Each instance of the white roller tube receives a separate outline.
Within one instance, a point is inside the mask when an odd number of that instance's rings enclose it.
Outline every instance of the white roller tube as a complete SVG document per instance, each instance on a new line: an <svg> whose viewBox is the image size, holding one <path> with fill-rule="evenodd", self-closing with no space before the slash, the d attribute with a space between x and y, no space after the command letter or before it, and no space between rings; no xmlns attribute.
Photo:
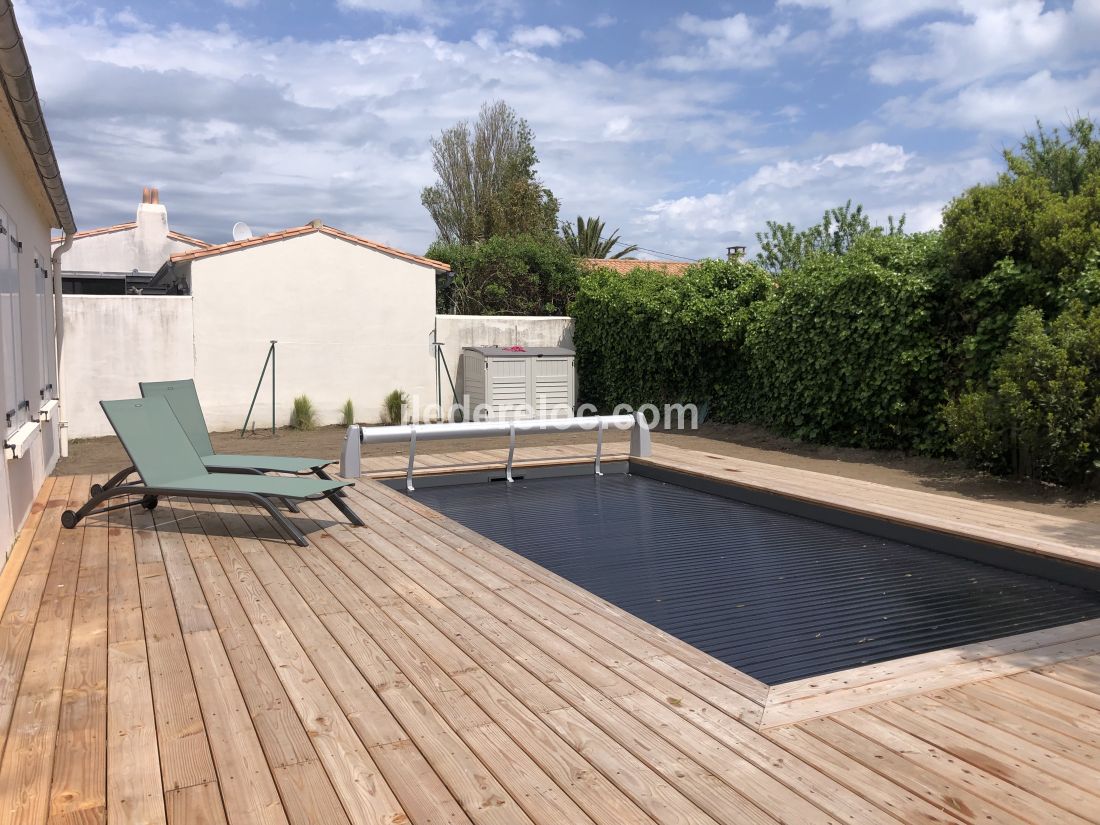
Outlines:
<svg viewBox="0 0 1100 825"><path fill-rule="evenodd" d="M411 490L411 470L415 456L415 443L423 441L483 437L515 436L561 432L596 431L602 440L602 431L609 429L631 430L630 455L635 458L651 455L650 433L644 416L640 413L618 415L488 422L441 423L436 424L371 427L352 425L347 428L341 456L341 477L356 478L361 476L360 445L367 443L410 443L408 485Z"/></svg>

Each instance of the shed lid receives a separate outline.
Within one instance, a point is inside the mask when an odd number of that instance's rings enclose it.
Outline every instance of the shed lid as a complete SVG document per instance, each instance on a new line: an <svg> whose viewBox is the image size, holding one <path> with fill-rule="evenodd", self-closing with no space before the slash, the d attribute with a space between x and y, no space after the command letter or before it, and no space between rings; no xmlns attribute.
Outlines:
<svg viewBox="0 0 1100 825"><path fill-rule="evenodd" d="M477 353L487 357L502 358L514 357L519 358L564 357L575 357L575 350L559 347L511 347L489 346L466 346L463 350Z"/></svg>

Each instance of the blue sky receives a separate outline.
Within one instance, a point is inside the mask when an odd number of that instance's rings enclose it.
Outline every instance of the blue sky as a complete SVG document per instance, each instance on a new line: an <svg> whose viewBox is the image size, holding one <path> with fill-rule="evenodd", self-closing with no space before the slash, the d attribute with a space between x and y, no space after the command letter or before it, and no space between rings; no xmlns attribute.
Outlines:
<svg viewBox="0 0 1100 825"><path fill-rule="evenodd" d="M526 0L316 0L307 3L254 0L106 3L77 0L24 0L16 8L78 223L83 229L131 220L143 185L159 185L173 228L214 242L227 240L234 220L245 220L259 233L301 224L314 219L416 252L423 252L435 234L418 192L434 180L428 139L460 119L473 119L483 102L503 98L532 124L540 157L539 175L562 201L562 218L598 214L627 241L687 258L722 254L729 244L749 244L769 220L811 223L827 208L850 199L863 203L877 221L905 212L912 230L935 227L944 202L968 186L996 176L1002 147L1013 145L1038 119L1055 126L1079 114L1100 115L1100 0L785 0L745 3L530 2Z"/></svg>

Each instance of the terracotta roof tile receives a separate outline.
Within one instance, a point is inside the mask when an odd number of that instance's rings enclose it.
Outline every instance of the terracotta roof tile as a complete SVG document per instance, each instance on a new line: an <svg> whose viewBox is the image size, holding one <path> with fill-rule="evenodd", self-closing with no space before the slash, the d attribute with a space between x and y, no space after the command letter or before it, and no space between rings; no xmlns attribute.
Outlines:
<svg viewBox="0 0 1100 825"><path fill-rule="evenodd" d="M88 237L136 229L137 225L136 220L111 226L84 230L74 233L71 237L75 240ZM211 246L211 244L193 237L174 231L169 231L168 238L205 248ZM51 237L51 243L62 243L63 237Z"/></svg>
<svg viewBox="0 0 1100 825"><path fill-rule="evenodd" d="M137 225L135 221L109 226L79 231L70 236L74 239L78 239L98 235L135 229ZM59 243L64 239L61 237L52 237L51 242Z"/></svg>
<svg viewBox="0 0 1100 825"><path fill-rule="evenodd" d="M682 276L692 262L676 262L656 260L622 259L604 259L586 258L581 260L582 267L589 270L604 268L623 275L639 268L657 271L674 276Z"/></svg>
<svg viewBox="0 0 1100 825"><path fill-rule="evenodd" d="M203 248L208 248L212 246L210 243L172 230L168 234L168 238L197 246Z"/></svg>
<svg viewBox="0 0 1100 825"><path fill-rule="evenodd" d="M245 249L276 241L298 237L318 232L415 263L431 267L438 271L450 272L450 267L445 263L416 255L323 225L308 224L248 239L210 246L203 249L174 254L170 259L172 263L186 262Z"/></svg>

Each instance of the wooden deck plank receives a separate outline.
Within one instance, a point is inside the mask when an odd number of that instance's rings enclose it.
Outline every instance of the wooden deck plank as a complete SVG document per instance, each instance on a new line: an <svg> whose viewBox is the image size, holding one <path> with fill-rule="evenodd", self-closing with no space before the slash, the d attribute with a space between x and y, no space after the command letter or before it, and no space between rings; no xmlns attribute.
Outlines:
<svg viewBox="0 0 1100 825"><path fill-rule="evenodd" d="M7 556L0 571L0 616L6 609L8 600L21 574L23 564L30 550L34 537L48 507L53 487L57 480L53 475L46 478L33 503L29 514Z"/></svg>
<svg viewBox="0 0 1100 825"><path fill-rule="evenodd" d="M1083 823L1085 820L1018 787L995 772L999 766L987 764L972 754L968 759L959 759L942 745L930 743L898 726L898 716L891 716L887 722L866 708L849 712L835 718L837 722L894 752L904 754L907 762L973 793L985 807L992 805L1000 806L1006 814L1010 812L1034 822L1055 823Z"/></svg>
<svg viewBox="0 0 1100 825"><path fill-rule="evenodd" d="M456 744L460 742L445 727L444 720L459 698L475 707L455 685L455 695L442 702L438 710L427 710L409 686L391 678L380 684L379 690L384 699L405 726L412 738L426 739L420 731L426 727L435 731L429 744L422 747L428 754L429 760L452 762L465 762L464 770L443 768L443 773L476 821L496 821L501 815L516 816L525 806L513 807L516 796L496 795L495 789L515 784L517 776L502 765L495 774L508 777L500 786L488 769L476 766L477 756L472 752L458 754L454 748L447 752L435 746L435 740L446 737ZM538 813L538 821L552 820L560 815L560 806L549 793L540 791L536 803L528 802L528 808ZM480 716L471 720L469 712L460 707L456 720L450 722L462 732L488 722L488 717ZM422 632L410 638L410 645L414 640L427 641L430 655L439 656L441 638ZM393 595L376 587L372 590L386 605ZM416 621L409 612L400 613L403 628ZM516 792L523 794L528 788L522 784ZM488 792L492 801L487 804L484 795ZM488 750L491 756L499 755L498 751ZM352 568L352 573L363 572L357 568ZM264 534L264 526L260 525L260 535ZM450 652L443 646L444 656ZM470 778L475 778L475 784L471 786ZM345 587L352 587L350 578ZM362 582L362 577L356 577L356 582ZM510 813L499 810L506 807Z"/></svg>
<svg viewBox="0 0 1100 825"><path fill-rule="evenodd" d="M173 525L173 513L160 512L159 507L155 519L167 574L172 590L212 757L215 765L227 820L232 825L287 825L288 821L271 768L267 763L259 737L200 585L181 535Z"/></svg>
<svg viewBox="0 0 1100 825"><path fill-rule="evenodd" d="M176 796L179 804L202 804L204 810L219 792L216 783L217 778L176 607L153 519L144 509L132 513L136 555L139 562L139 583L150 669L163 784L166 794L174 790L198 785L213 786L204 791Z"/></svg>
<svg viewBox="0 0 1100 825"><path fill-rule="evenodd" d="M34 537L28 543L17 580L13 585L0 620L0 754L5 747L12 717L47 579L61 530L60 514L67 507L74 480L71 476L59 480L48 494L42 516L38 524L31 527ZM27 542L21 533L20 542Z"/></svg>
<svg viewBox="0 0 1100 825"><path fill-rule="evenodd" d="M219 787L214 781L200 784L175 788L165 792L165 803L168 825L226 825L227 821Z"/></svg>
<svg viewBox="0 0 1100 825"><path fill-rule="evenodd" d="M953 754L958 758L976 765L1051 803L1087 819L1100 811L1100 789L1093 787L1081 774L1079 765L1057 754L1021 740L1011 733L956 712L935 700L921 698L917 701L906 701L876 706L867 712Z"/></svg>
<svg viewBox="0 0 1100 825"><path fill-rule="evenodd" d="M108 547L106 530L93 530L84 535L85 524L74 528L83 534L73 614L50 792L50 822L59 822L84 814L94 821L105 821L107 812L106 783L108 620Z"/></svg>
<svg viewBox="0 0 1100 825"><path fill-rule="evenodd" d="M129 509L108 512L107 528L95 526L103 521L103 516L91 516L87 532L106 528L110 568L108 602L107 799L109 821L113 823L166 823L161 767L134 540Z"/></svg>
<svg viewBox="0 0 1100 825"><path fill-rule="evenodd" d="M0 809L0 823L43 823L49 814L50 786L57 733L62 704L63 686L84 530L65 530L57 539L56 549L52 556L39 607L33 625L33 633L11 715L11 721L0 767L0 787L5 789L9 804ZM82 476L73 483L69 496L69 507L85 498L90 480Z"/></svg>
<svg viewBox="0 0 1100 825"><path fill-rule="evenodd" d="M22 738L37 679L51 698L34 711L56 721L33 729L45 747L28 756L18 747L0 758L0 775L15 752L20 781L0 784L0 820L72 823L118 821L246 823L585 823L589 825L720 822L1072 822L1095 819L1100 806L1100 631L1089 625L1057 628L1037 640L1005 640L825 678L826 717L758 730L756 714L774 697L788 704L819 699L821 685L762 685L394 491L364 480L347 500L367 518L367 528L351 528L328 504L307 504L294 519L308 533L310 548L291 546L252 508L184 501L91 519L66 537L56 526L74 480L57 478L21 542L22 563L0 585L11 589L0 622L0 639L16 656L0 666L12 679L8 726ZM907 681L918 691L869 695L870 707L848 710L836 695ZM28 807L18 788L45 787L45 803ZM68 633L36 641L36 630L60 623ZM43 670L45 648L63 651L62 664ZM431 462L446 468L471 456L443 453ZM958 685L941 676L961 670L980 680ZM531 449L532 460L562 458L563 450Z"/></svg>

